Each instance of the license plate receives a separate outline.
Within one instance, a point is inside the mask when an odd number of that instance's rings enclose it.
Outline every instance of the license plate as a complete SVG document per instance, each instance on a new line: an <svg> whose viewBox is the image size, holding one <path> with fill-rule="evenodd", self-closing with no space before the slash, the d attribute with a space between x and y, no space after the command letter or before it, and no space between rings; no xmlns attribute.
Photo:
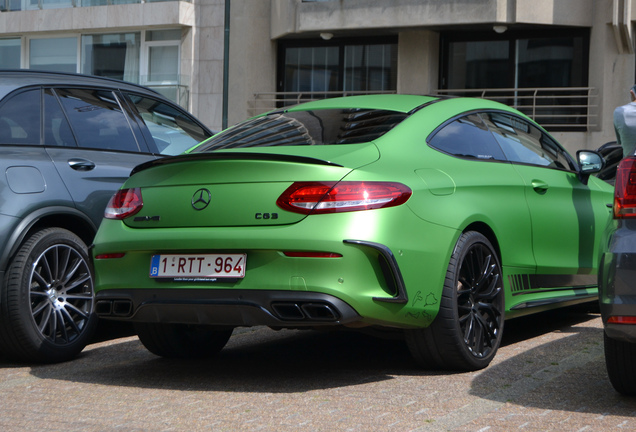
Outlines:
<svg viewBox="0 0 636 432"><path fill-rule="evenodd" d="M246 254L204 254L194 255L172 254L164 254L160 255L153 255L151 259L150 273L150 277L157 278L242 278L245 276Z"/></svg>

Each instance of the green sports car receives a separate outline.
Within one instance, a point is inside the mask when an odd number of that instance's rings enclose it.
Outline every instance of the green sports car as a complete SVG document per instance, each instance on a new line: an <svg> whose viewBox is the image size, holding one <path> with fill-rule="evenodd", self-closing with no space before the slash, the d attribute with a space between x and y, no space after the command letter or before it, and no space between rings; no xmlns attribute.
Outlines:
<svg viewBox="0 0 636 432"><path fill-rule="evenodd" d="M248 120L213 136L185 154L139 165L109 204L92 249L95 269L96 313L103 318L133 321L140 340L154 354L170 357L212 356L226 344L234 327L263 325L275 328L346 328L393 329L403 333L412 354L423 367L474 371L487 366L499 348L505 319L562 306L596 300L599 255L611 222L612 186L590 175L602 169L603 159L593 151L580 151L575 161L550 135L521 113L499 103L478 99L393 95L376 95L326 99L277 110Z"/></svg>

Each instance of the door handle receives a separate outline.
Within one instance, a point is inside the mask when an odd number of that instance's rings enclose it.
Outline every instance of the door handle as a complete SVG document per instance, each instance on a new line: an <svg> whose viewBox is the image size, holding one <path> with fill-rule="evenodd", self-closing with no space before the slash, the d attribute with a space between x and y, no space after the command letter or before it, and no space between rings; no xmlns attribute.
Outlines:
<svg viewBox="0 0 636 432"><path fill-rule="evenodd" d="M77 158L73 158L68 160L68 163L71 168L78 171L89 171L95 168L95 163L89 160Z"/></svg>
<svg viewBox="0 0 636 432"><path fill-rule="evenodd" d="M546 193L549 187L550 186L546 183L542 181L538 180L533 180L531 183L532 187L537 193L542 194Z"/></svg>

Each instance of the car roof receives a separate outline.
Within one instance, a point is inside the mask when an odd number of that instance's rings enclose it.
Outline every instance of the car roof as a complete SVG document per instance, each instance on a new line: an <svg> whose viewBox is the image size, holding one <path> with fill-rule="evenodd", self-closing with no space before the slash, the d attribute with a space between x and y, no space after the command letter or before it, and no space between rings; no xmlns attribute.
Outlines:
<svg viewBox="0 0 636 432"><path fill-rule="evenodd" d="M160 94L149 88L134 84L110 78L70 73L32 70L24 69L5 69L0 71L0 98L19 88L41 85L52 86L66 85L67 86L85 86L96 87L115 88L160 96Z"/></svg>
<svg viewBox="0 0 636 432"><path fill-rule="evenodd" d="M288 112L323 109L358 109L387 110L405 113L411 113L429 106L436 110L444 109L449 116L472 110L502 110L521 114L507 105L494 101L480 98L460 97L434 96L403 94L375 94L373 95L365 95L338 97L312 101L270 112L274 113L284 111Z"/></svg>

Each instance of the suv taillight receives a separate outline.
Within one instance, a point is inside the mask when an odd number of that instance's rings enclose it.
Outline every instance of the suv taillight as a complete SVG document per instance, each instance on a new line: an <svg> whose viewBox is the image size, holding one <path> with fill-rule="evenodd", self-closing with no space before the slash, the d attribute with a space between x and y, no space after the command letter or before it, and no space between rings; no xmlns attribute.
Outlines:
<svg viewBox="0 0 636 432"><path fill-rule="evenodd" d="M121 189L111 198L105 210L104 215L105 219L114 219L121 220L137 213L143 208L143 202L140 188L133 188L129 189Z"/></svg>
<svg viewBox="0 0 636 432"><path fill-rule="evenodd" d="M391 207L403 204L408 200L412 193L411 189L401 183L387 182L355 182L344 181L340 182L295 182L277 199L277 206L289 211L304 214L315 214L357 211Z"/></svg>
<svg viewBox="0 0 636 432"><path fill-rule="evenodd" d="M636 157L627 157L620 162L617 168L614 199L614 218L631 218L636 217Z"/></svg>

